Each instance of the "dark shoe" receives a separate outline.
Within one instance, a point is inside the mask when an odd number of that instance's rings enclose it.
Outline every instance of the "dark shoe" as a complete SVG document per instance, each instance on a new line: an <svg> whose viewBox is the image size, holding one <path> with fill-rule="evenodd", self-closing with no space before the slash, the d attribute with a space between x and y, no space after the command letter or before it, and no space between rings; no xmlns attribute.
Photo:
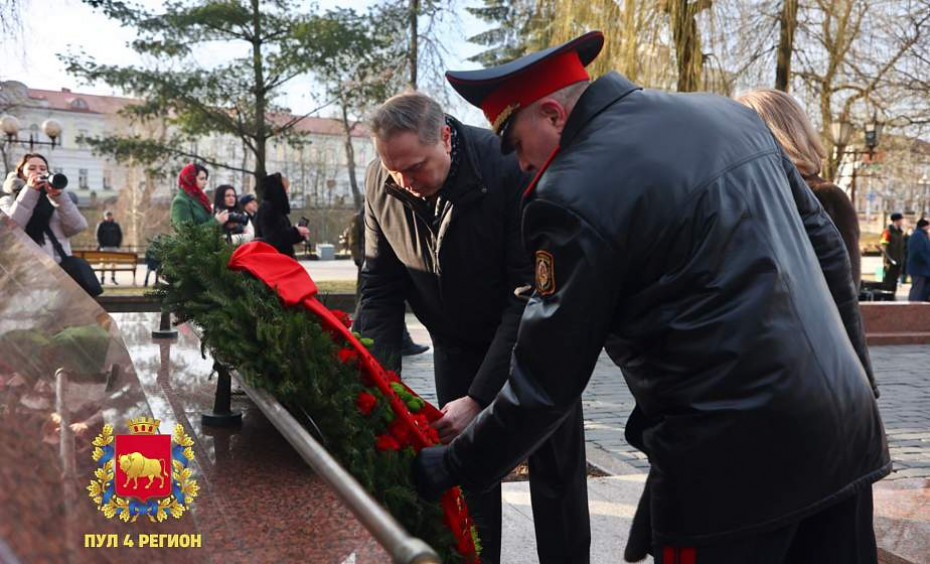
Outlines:
<svg viewBox="0 0 930 564"><path fill-rule="evenodd" d="M402 345L401 352L402 356L412 356L421 354L429 350L430 346L414 343L408 332L405 328L402 340Z"/></svg>
<svg viewBox="0 0 930 564"><path fill-rule="evenodd" d="M119 285L117 281L115 279L111 279L112 284L117 285Z"/></svg>
<svg viewBox="0 0 930 564"><path fill-rule="evenodd" d="M431 348L427 345L417 344L411 341L408 345L403 346L402 351L402 356L412 356L421 354L426 352Z"/></svg>

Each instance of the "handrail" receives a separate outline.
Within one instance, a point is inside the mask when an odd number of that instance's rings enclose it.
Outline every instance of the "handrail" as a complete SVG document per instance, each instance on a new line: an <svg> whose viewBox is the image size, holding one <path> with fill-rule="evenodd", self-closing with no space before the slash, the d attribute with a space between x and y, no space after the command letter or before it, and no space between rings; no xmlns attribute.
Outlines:
<svg viewBox="0 0 930 564"><path fill-rule="evenodd" d="M435 551L423 541L408 534L400 524L379 504L362 487L293 417L274 397L266 391L253 388L234 370L229 371L251 399L311 468L331 487L382 547L386 549L395 564L437 564L441 562Z"/></svg>

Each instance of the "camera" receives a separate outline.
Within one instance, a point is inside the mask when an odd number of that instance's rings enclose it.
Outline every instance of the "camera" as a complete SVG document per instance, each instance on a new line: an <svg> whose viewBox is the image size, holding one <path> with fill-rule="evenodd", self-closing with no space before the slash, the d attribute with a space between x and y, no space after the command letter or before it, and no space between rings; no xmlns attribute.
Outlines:
<svg viewBox="0 0 930 564"><path fill-rule="evenodd" d="M238 223L244 225L249 222L249 218L247 214L239 212L229 211L228 214L228 222Z"/></svg>
<svg viewBox="0 0 930 564"><path fill-rule="evenodd" d="M59 190L62 190L67 187L68 183L68 178L64 174L60 173L49 174L40 176L39 179L47 183L52 187Z"/></svg>
<svg viewBox="0 0 930 564"><path fill-rule="evenodd" d="M307 218L302 216L298 222L297 226L302 227L308 227L310 220Z"/></svg>

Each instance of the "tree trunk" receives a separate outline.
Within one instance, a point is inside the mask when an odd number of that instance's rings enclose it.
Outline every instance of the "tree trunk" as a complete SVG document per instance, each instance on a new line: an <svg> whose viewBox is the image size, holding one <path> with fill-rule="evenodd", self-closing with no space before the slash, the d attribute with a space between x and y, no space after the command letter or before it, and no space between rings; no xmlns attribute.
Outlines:
<svg viewBox="0 0 930 564"><path fill-rule="evenodd" d="M349 120L346 106L344 103L341 108L342 112L342 122L345 135L345 149L349 179L352 192L354 207L357 210L361 209L364 201L359 188L356 175L355 155L351 132L353 127Z"/></svg>
<svg viewBox="0 0 930 564"><path fill-rule="evenodd" d="M833 119L832 102L830 90L826 89L820 91L820 109L822 126L826 134L823 139L828 142L823 145L827 153L825 160L821 176L825 179L835 184L837 183L837 175L840 162L840 157L845 149L845 145L840 145L839 140L832 138L831 126ZM832 85L832 79L827 83ZM845 115L841 119L845 119Z"/></svg>
<svg viewBox="0 0 930 564"><path fill-rule="evenodd" d="M417 90L418 51L418 21L420 0L410 0L410 11L409 15L410 35L410 44L409 48L410 78L409 85L413 90Z"/></svg>
<svg viewBox="0 0 930 564"><path fill-rule="evenodd" d="M782 11L780 18L780 36L776 59L776 68L775 89L788 92L790 87L791 65L795 32L797 25L797 17L799 5L798 0L783 0Z"/></svg>
<svg viewBox="0 0 930 564"><path fill-rule="evenodd" d="M678 74L677 91L682 92L688 92L699 91L702 87L703 55L700 36L696 20L697 14L711 7L713 0L667 0L666 9L670 17L670 24L675 45Z"/></svg>
<svg viewBox="0 0 930 564"><path fill-rule="evenodd" d="M623 62L625 73L628 79L635 83L638 79L638 68L639 66L637 54L638 50L637 39L636 12L636 0L624 0L624 29L625 31L623 39Z"/></svg>
<svg viewBox="0 0 930 564"><path fill-rule="evenodd" d="M266 165L266 142L268 137L265 126L267 101L266 96L266 86L264 82L264 74L262 52L262 39L261 16L259 0L251 0L253 28L252 51L252 57L254 77L255 113L255 155L256 159L255 167L256 192L261 199L262 181L267 174Z"/></svg>

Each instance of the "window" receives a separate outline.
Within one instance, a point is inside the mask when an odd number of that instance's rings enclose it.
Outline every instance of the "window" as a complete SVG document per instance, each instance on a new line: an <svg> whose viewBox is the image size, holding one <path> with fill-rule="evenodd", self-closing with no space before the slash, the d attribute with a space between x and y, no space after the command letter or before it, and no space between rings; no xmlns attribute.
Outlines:
<svg viewBox="0 0 930 564"><path fill-rule="evenodd" d="M88 129L78 129L77 139L78 139L77 143L80 148L86 148L87 144L82 138L89 136L88 135Z"/></svg>
<svg viewBox="0 0 930 564"><path fill-rule="evenodd" d="M87 110L88 108L87 102L80 98L76 98L70 102L71 108L79 110Z"/></svg>
<svg viewBox="0 0 930 564"><path fill-rule="evenodd" d="M79 188L85 190L89 188L88 177L88 169L82 169L84 168L78 170L79 180Z"/></svg>
<svg viewBox="0 0 930 564"><path fill-rule="evenodd" d="M108 191L113 189L111 181L111 174L108 170L103 173L103 190Z"/></svg>

